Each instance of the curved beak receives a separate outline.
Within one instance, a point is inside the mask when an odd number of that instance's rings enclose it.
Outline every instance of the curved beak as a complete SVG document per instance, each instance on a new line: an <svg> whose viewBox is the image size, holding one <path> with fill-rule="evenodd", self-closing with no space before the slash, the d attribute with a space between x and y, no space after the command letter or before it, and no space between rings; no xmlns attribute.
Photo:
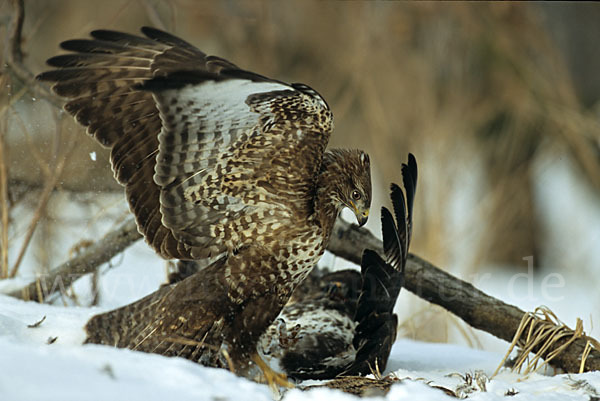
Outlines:
<svg viewBox="0 0 600 401"><path fill-rule="evenodd" d="M369 208L363 209L359 207L353 202L351 202L353 211L354 211L358 224L361 227L367 222L369 214Z"/></svg>

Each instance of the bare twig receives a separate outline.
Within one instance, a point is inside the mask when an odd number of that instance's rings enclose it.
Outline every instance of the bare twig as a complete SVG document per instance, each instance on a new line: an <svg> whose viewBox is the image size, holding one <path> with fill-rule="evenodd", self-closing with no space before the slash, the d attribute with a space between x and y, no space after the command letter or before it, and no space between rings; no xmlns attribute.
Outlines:
<svg viewBox="0 0 600 401"><path fill-rule="evenodd" d="M40 219L46 207L52 193L60 179L69 156L76 147L77 140L69 141L69 146L63 155L59 156L53 175L46 183L43 190L33 217L30 223L22 245L16 260L10 272L10 277L15 277L21 263Z"/></svg>
<svg viewBox="0 0 600 401"><path fill-rule="evenodd" d="M89 182L83 180L79 181L68 180L61 183L60 190L80 195L87 200L93 194L104 193L122 195L123 191L122 187L116 181L102 180L95 182L93 188L90 187ZM11 195L20 194L35 192L42 190L45 186L46 182L42 177L25 176L16 178L9 177L8 186L11 190ZM10 201L17 201L19 200L11 196Z"/></svg>
<svg viewBox="0 0 600 401"><path fill-rule="evenodd" d="M8 278L8 250L9 246L8 241L8 226L9 222L8 205L8 178L7 167L8 163L5 157L6 153L5 148L4 132L0 132L0 208L1 206L0 215L2 227L0 235L1 259L0 278Z"/></svg>
<svg viewBox="0 0 600 401"><path fill-rule="evenodd" d="M99 282L100 277L99 270L96 269L92 274L92 283L91 287L92 299L90 306L97 306L99 302L100 299Z"/></svg>
<svg viewBox="0 0 600 401"><path fill-rule="evenodd" d="M11 0L14 11L11 19L10 32L7 38L8 42L5 47L6 51L6 63L11 72L28 87L28 89L38 97L45 99L57 107L61 108L64 103L63 99L53 93L45 86L35 79L34 75L23 63L23 53L21 49L23 23L25 15L24 4L24 0Z"/></svg>
<svg viewBox="0 0 600 401"><path fill-rule="evenodd" d="M36 328L40 327L41 324L45 321L46 317L46 315L44 315L40 320L32 324L27 325L28 328Z"/></svg>
<svg viewBox="0 0 600 401"><path fill-rule="evenodd" d="M0 272L1 277L14 277L16 274L31 240L38 222L61 175L65 165L66 157L59 157L52 177L45 182L44 189L33 218L29 226L15 263L9 274L8 269L8 237L7 233L8 225L7 190L7 185L8 178L6 174L4 152L5 154L4 144L0 142L0 201L2 205L1 215L2 223L2 268ZM46 99L54 105L61 107L64 102L34 79L34 75L23 65L22 38L22 32L25 13L23 0L11 0L14 11L12 15L10 27L6 45L6 64L12 74L25 83L26 88L37 95Z"/></svg>
<svg viewBox="0 0 600 401"><path fill-rule="evenodd" d="M23 54L21 49L22 37L22 31L24 19L24 0L12 0L13 7L15 10L11 24L9 38L9 46L6 47L10 50L7 57L10 63L21 64L23 59Z"/></svg>

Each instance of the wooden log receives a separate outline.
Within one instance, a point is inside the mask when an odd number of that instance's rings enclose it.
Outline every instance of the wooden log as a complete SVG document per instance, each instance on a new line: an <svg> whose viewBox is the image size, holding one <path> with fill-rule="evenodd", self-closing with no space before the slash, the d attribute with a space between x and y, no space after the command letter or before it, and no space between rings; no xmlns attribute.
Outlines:
<svg viewBox="0 0 600 401"><path fill-rule="evenodd" d="M472 327L482 330L510 343L514 338L525 312L519 308L492 297L477 289L473 285L455 277L414 254L410 254L406 266L404 288L423 299L442 307L459 317ZM367 248L378 250L382 248L381 242L367 230L345 222L338 220L328 247L329 251L359 265L363 250ZM582 354L587 342L585 338L578 338L550 362L552 366L560 368L569 373L579 373ZM584 371L600 370L600 352L593 348L586 360ZM567 340L560 340L549 352L564 344Z"/></svg>

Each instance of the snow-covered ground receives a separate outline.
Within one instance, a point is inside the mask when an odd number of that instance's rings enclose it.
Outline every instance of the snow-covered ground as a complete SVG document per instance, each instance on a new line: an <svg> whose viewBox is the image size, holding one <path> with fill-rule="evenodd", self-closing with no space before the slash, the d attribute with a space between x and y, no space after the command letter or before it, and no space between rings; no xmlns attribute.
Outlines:
<svg viewBox="0 0 600 401"><path fill-rule="evenodd" d="M0 400L97 400L101 399L154 400L269 400L274 398L267 386L254 383L223 370L204 367L186 360L95 345L81 345L84 338L83 326L89 317L107 308L50 305L25 302L0 295ZM453 399L430 385L441 386L474 400L499 400L514 392L517 400L587 400L600 395L600 373L548 376L537 374L526 377L505 370L489 381L503 354L476 350L457 345L425 343L400 339L393 348L386 373L392 372L401 380L391 388L385 399L430 400ZM284 400L323 400L332 401L357 399L337 390L321 388L308 391L293 389L283 394ZM28 327L45 318L38 327Z"/></svg>

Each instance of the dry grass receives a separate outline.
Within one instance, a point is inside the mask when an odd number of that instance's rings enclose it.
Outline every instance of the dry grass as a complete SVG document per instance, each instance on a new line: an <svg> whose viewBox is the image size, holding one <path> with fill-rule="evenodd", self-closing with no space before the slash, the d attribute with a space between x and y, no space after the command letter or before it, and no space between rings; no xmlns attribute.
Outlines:
<svg viewBox="0 0 600 401"><path fill-rule="evenodd" d="M518 347L518 354L512 366L513 371L523 372L524 376L533 373L546 366L558 355L564 351L572 342L581 337L587 340L586 346L581 357L581 363L579 373L583 373L586 360L592 348L600 349L600 343L593 338L587 336L583 329L583 322L578 317L575 329L568 328L548 307L537 307L534 312L525 313L505 356L492 376L493 377L498 373L514 349ZM555 346L563 342L560 346Z"/></svg>
<svg viewBox="0 0 600 401"><path fill-rule="evenodd" d="M1 210L0 215L0 220L2 225L0 237L1 255L0 278L8 278L9 269L8 252L8 236L9 216L8 193L8 171L6 157L6 148L5 139L6 125L2 120L0 127L0 206ZM0 87L4 87L8 84L8 79L7 75L3 74L0 77ZM0 115L3 115L8 108L4 105L0 110Z"/></svg>
<svg viewBox="0 0 600 401"><path fill-rule="evenodd" d="M60 40L86 36L91 29L108 28L137 32L140 25L151 24L173 32L213 54L219 54L248 69L285 80L304 82L318 89L328 100L336 116L336 129L331 145L364 148L373 155L376 190L374 210L387 198L387 182L400 180L400 163L409 151L415 153L421 167L412 250L445 267L460 259L462 273L473 273L483 262L522 264L522 256L539 254L543 240L536 201L532 195L531 166L540 152L552 151L575 160L590 187L600 191L600 129L596 114L580 105L561 54L540 22L539 10L526 3L437 3L237 2L155 1L113 0L98 4L73 0L50 2L28 1L23 42L25 64L35 73L42 71L44 60L57 53ZM52 125L58 116L51 108L37 109L18 80L3 72L3 87L10 81L11 90L0 95L1 128L12 135L0 135L0 215L2 222L2 277L16 274L51 198L59 191L115 191L106 152L95 146L72 121ZM24 183L38 194L25 229L11 226L13 182ZM449 219L449 200L472 179L474 205L458 230ZM435 329L455 324L434 310L415 323L416 333L445 333ZM457 242L468 242L469 258L458 258ZM43 115L33 130L29 120L34 109ZM57 264L66 255L50 255L44 264ZM95 150L102 164L91 164L87 153ZM8 242L19 234L24 239L20 247ZM378 229L378 213L373 213L373 229ZM0 14L9 15L9 6L0 6ZM8 269L9 252L17 261ZM474 341L466 330L463 338ZM430 340L446 340L443 334Z"/></svg>
<svg viewBox="0 0 600 401"><path fill-rule="evenodd" d="M49 176L44 178L45 184L40 195L40 197L30 222L21 247L17 255L17 258L10 272L10 277L15 277L35 231L46 209L50 197L62 176L65 166L68 162L71 154L76 149L79 142L80 135L72 135L66 142L66 147L59 146L59 151L55 158L56 162L48 164L54 164L49 172ZM57 141L61 143L61 136L57 134Z"/></svg>

